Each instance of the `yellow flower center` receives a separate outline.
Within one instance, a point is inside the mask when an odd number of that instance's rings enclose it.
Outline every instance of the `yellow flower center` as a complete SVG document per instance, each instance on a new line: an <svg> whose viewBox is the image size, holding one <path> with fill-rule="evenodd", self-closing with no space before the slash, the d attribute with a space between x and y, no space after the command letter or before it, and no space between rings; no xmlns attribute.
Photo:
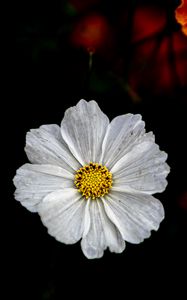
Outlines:
<svg viewBox="0 0 187 300"><path fill-rule="evenodd" d="M78 189L86 199L91 198L93 199L101 197L108 193L110 188L112 187L112 173L108 170L106 166L102 166L102 164L94 163L90 163L82 167L76 172L75 179L74 183Z"/></svg>

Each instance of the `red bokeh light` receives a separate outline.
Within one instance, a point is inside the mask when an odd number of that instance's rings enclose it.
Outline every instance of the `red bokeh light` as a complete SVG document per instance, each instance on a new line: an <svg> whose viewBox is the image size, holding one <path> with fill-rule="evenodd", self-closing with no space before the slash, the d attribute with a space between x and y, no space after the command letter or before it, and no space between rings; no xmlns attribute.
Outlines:
<svg viewBox="0 0 187 300"><path fill-rule="evenodd" d="M110 30L109 25L105 17L101 16L103 15L93 14L95 15L90 15L85 17L75 24L75 26L71 36L71 40L74 46L81 47L82 47L89 52L93 52L100 49L105 45L105 47L108 40L109 40L110 34Z"/></svg>
<svg viewBox="0 0 187 300"><path fill-rule="evenodd" d="M179 207L187 211L187 191L183 192L178 198L178 203Z"/></svg>

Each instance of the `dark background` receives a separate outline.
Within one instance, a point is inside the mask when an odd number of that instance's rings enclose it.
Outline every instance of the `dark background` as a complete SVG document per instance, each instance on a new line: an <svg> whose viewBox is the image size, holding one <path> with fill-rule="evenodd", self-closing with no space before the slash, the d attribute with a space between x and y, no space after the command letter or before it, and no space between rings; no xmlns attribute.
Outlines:
<svg viewBox="0 0 187 300"><path fill-rule="evenodd" d="M152 296L162 297L164 291L168 294L178 293L176 299L182 299L182 294L185 290L186 266L187 208L186 173L186 128L187 76L187 37L181 31L180 25L176 22L174 12L180 1L169 0L157 1L103 1L95 0L81 1L77 0L65 1L55 0L51 1L35 0L23 1L16 1L14 29L16 33L13 49L12 92L11 110L9 110L11 134L11 149L9 174L10 184L8 191L11 213L9 217L11 221L10 245L9 290L19 299L69 299L73 296L90 298L95 297L100 298L102 293L105 298L112 295L130 300L133 296L153 298ZM154 132L160 148L168 153L168 163L172 169L167 179L169 183L165 192L156 196L164 205L166 216L158 232L153 232L151 238L138 245L127 244L126 250L121 254L111 254L107 249L103 258L96 260L87 260L82 253L79 243L68 246L61 244L48 235L37 214L32 214L20 205L13 197L14 187L11 181L17 169L27 161L24 149L26 131L44 124L60 123L67 108L76 104L82 98L89 100L94 98L110 119L124 113L141 113L146 123L146 130ZM89 41L78 45L70 38L78 25L86 17L93 13L106 18L110 33L105 32L94 49L92 70L89 70ZM145 14L147 7L157 12L154 22L146 19ZM90 26L89 17L85 26ZM139 32L137 28L145 28Z"/></svg>

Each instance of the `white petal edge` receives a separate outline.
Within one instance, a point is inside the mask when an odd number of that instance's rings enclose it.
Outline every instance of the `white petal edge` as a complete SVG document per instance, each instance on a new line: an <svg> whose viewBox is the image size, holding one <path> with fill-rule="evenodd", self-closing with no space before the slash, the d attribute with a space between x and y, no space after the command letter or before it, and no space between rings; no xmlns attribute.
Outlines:
<svg viewBox="0 0 187 300"><path fill-rule="evenodd" d="M160 223L164 218L164 210L163 206L160 201L152 196L144 194L145 195L140 195L124 193L116 192L112 191L109 195L105 197L104 205L106 213L112 222L113 222L120 232L124 240L136 244L142 242L146 238L150 237L151 230L158 230Z"/></svg>
<svg viewBox="0 0 187 300"><path fill-rule="evenodd" d="M111 222L106 213L104 207L103 203L103 199L101 203L101 201L98 201L98 204L101 221L103 227L106 243L109 248L109 249L111 252L120 253L124 251L125 247L126 247L125 242L122 237L121 234L115 225Z"/></svg>
<svg viewBox="0 0 187 300"><path fill-rule="evenodd" d="M78 162L69 150L66 144L61 135L61 131L59 126L55 124L51 124L49 125L44 125L36 129L32 129L27 133L26 138L26 143L25 150L29 160L35 164L50 164L59 166L64 168L72 172L80 168L80 164Z"/></svg>
<svg viewBox="0 0 187 300"><path fill-rule="evenodd" d="M70 188L66 188L68 189L59 190L52 193L46 196L40 204L38 211L42 221L44 225L48 228L48 232L51 236L55 237L57 241L67 244L73 244L80 240L84 233L88 232L90 224L88 210L86 207L87 203L82 197L80 193L76 189Z"/></svg>
<svg viewBox="0 0 187 300"><path fill-rule="evenodd" d="M119 116L113 119L109 125L103 142L102 149L102 156L100 162L107 166L110 170L118 160L131 150L133 146L145 132L144 128L145 124L141 119L141 114L134 115L129 113L129 114Z"/></svg>
<svg viewBox="0 0 187 300"><path fill-rule="evenodd" d="M62 121L61 126L61 130L62 136L69 148L72 153L82 165L86 164L90 162L98 162L100 159L102 144L109 122L108 118L100 109L98 105L94 100L87 102L83 99L78 102L77 105L66 110L65 115Z"/></svg>
<svg viewBox="0 0 187 300"><path fill-rule="evenodd" d="M25 164L17 170L16 174L13 180L14 184L16 187L15 195L15 199L18 201L31 212L38 212L38 205L43 199L46 195L56 190L68 187L73 187L73 183L74 177L70 172L58 166L48 165L43 165Z"/></svg>
<svg viewBox="0 0 187 300"><path fill-rule="evenodd" d="M168 174L170 170L169 166L165 162L167 158L167 154L159 149L158 145L153 142L149 134L145 134L136 145L117 162L116 163L111 170L113 174L114 184L114 190L134 192L137 193L137 192L151 194L164 191L167 185L167 180L165 179Z"/></svg>
<svg viewBox="0 0 187 300"><path fill-rule="evenodd" d="M88 199L89 203L90 224L90 228L88 232L84 237L81 242L81 247L84 254L88 259L101 258L103 255L106 248L106 245L104 233L99 213L98 207L97 200L91 201L93 200Z"/></svg>
<svg viewBox="0 0 187 300"><path fill-rule="evenodd" d="M125 243L120 233L113 223L110 220L106 214L104 208L102 201L98 199L93 201L89 199L89 203L90 221L91 222L89 231L83 238L81 242L81 247L84 254L88 259L93 259L102 257L106 248L109 247L111 252L121 253L125 248Z"/></svg>

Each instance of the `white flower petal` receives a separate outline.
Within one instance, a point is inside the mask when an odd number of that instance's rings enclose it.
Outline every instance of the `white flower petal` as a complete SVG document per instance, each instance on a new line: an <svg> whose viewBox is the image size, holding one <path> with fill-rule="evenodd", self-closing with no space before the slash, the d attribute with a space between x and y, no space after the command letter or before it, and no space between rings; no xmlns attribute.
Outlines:
<svg viewBox="0 0 187 300"><path fill-rule="evenodd" d="M82 197L80 193L76 189L70 188L66 188L68 189L59 190L52 193L46 196L39 206L39 214L43 223L48 229L48 233L57 239L57 240L66 244L72 244L77 242L82 237L84 230L88 231L89 229L85 229L85 219L89 219L89 213L87 217L86 201ZM88 226L91 223L87 222Z"/></svg>
<svg viewBox="0 0 187 300"><path fill-rule="evenodd" d="M69 150L61 135L60 126L53 124L49 125L44 125L37 129L31 129L31 131L27 133L26 140L26 145L25 150L29 159L32 163L39 164L51 164L55 165L60 166L70 171L76 170L80 168L80 164L78 162Z"/></svg>
<svg viewBox="0 0 187 300"><path fill-rule="evenodd" d="M111 170L113 174L114 186L113 184L114 189L119 191L140 192L151 194L164 191L167 184L167 180L165 179L169 172L170 168L165 162L167 158L167 154L164 152L159 150L159 147L150 139L149 134L142 136L139 142L135 145L131 151L126 154L115 164Z"/></svg>
<svg viewBox="0 0 187 300"><path fill-rule="evenodd" d="M82 251L86 257L90 259L99 258L103 256L103 252L108 246L111 252L121 253L125 248L125 243L120 233L113 223L110 220L106 214L101 200L89 200L90 202L89 206L90 216L90 228L87 234L83 238L81 242Z"/></svg>
<svg viewBox="0 0 187 300"><path fill-rule="evenodd" d="M37 212L38 205L42 200L45 196L53 191L67 187L73 187L73 182L74 176L69 172L62 168L57 166L47 165L39 165L25 164L17 170L17 172L13 180L16 187L15 195L15 199L21 202L22 205L32 212Z"/></svg>
<svg viewBox="0 0 187 300"><path fill-rule="evenodd" d="M99 107L95 101L86 102L85 100L80 100L77 105L66 110L64 118L61 124L61 131L63 138L69 147L74 156L78 159L79 162L83 165L92 161L94 162L98 162L100 158L101 153L101 149L103 140L109 121L106 115L101 111Z"/></svg>
<svg viewBox="0 0 187 300"><path fill-rule="evenodd" d="M124 251L126 244L125 246L125 242L122 237L121 234L117 228L110 220L107 215L105 211L104 206L102 202L98 201L99 210L101 221L103 227L106 243L106 244L109 248L111 252L120 253Z"/></svg>
<svg viewBox="0 0 187 300"><path fill-rule="evenodd" d="M152 230L158 230L160 222L164 219L164 210L162 205L160 201L153 197L149 195L140 195L124 193L116 192L112 192L107 196L105 198L104 205L107 215L116 226L120 232L124 240L133 243L139 243L150 236Z"/></svg>
<svg viewBox="0 0 187 300"><path fill-rule="evenodd" d="M119 116L113 119L109 125L103 142L101 163L105 164L110 170L118 160L131 150L133 146L137 141L145 132L144 127L144 123L141 119L141 115L126 114L126 115Z"/></svg>
<svg viewBox="0 0 187 300"><path fill-rule="evenodd" d="M89 203L90 223L90 227L89 231L82 240L81 243L81 247L83 252L86 257L90 259L99 258L103 256L104 250L107 248L103 228L99 212L98 204L98 200L92 200L88 199Z"/></svg>

